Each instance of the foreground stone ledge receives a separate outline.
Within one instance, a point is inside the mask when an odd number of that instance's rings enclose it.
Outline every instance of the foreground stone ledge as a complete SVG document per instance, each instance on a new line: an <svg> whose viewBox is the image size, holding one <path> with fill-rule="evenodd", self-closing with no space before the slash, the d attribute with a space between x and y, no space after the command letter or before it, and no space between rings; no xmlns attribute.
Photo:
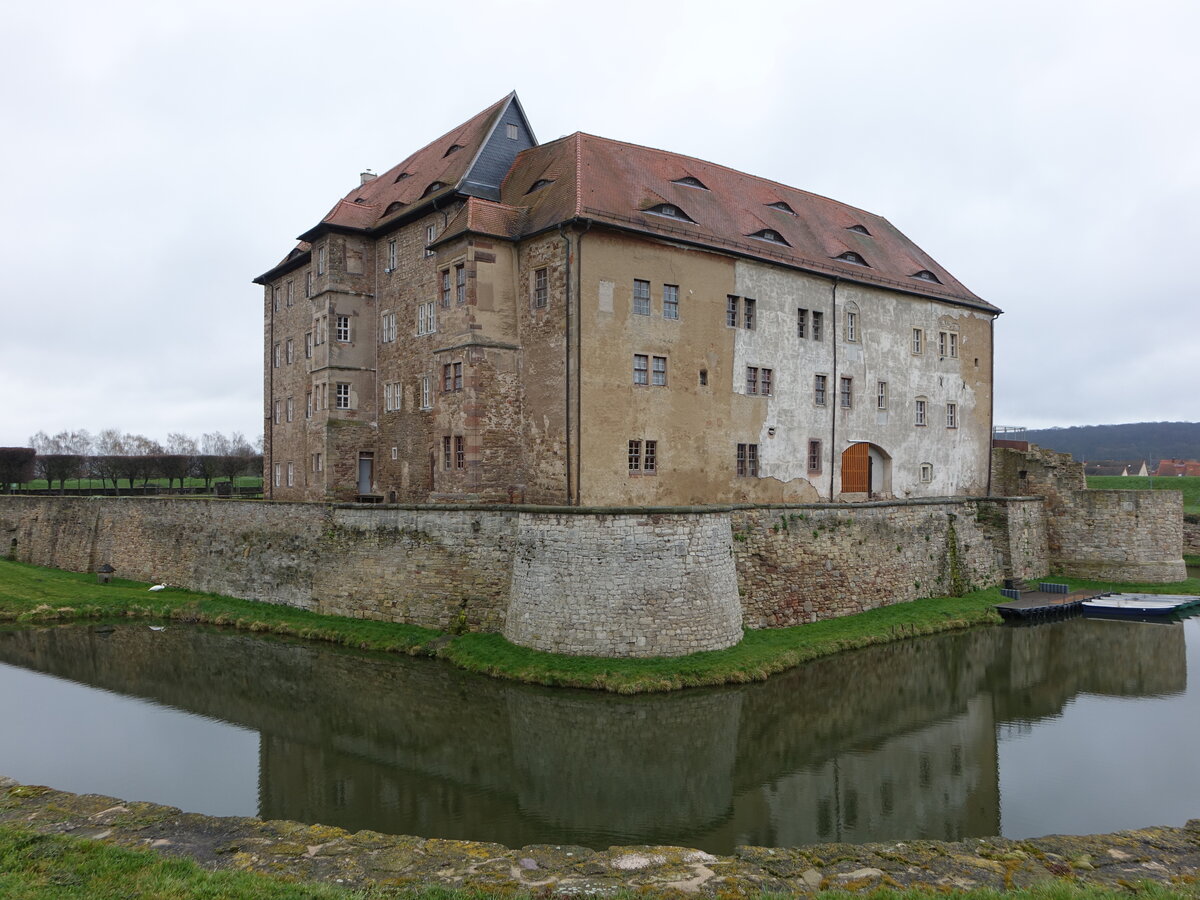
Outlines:
<svg viewBox="0 0 1200 900"><path fill-rule="evenodd" d="M1019 841L994 838L955 842L909 841L858 845L826 844L792 848L739 847L732 856L715 856L698 850L664 846L613 847L602 852L578 846L533 845L514 850L499 844L390 835L293 822L191 814L169 807L96 795L78 795L0 778L0 821L47 833L64 834L193 859L205 868L254 870L301 880L335 882L349 887L439 885L490 890L607 896L624 889L733 898L761 893L810 894L825 888L864 892L880 886L924 886L938 889L1021 888L1054 879L1123 888L1139 883L1190 884L1200 883L1200 818L1181 828L1164 827L1089 836L1055 836Z"/></svg>

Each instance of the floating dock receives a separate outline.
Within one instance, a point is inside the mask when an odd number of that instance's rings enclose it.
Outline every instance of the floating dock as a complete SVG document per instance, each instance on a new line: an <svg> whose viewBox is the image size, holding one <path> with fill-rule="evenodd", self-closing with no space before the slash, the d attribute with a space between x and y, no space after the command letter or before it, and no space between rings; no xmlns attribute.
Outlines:
<svg viewBox="0 0 1200 900"><path fill-rule="evenodd" d="M1043 620L1062 618L1081 613L1085 601L1100 596L1101 592L1084 590L1070 592L1068 585L1042 582L1034 590L1023 587L1006 587L1000 591L1008 600L995 606L1003 619L1016 621Z"/></svg>

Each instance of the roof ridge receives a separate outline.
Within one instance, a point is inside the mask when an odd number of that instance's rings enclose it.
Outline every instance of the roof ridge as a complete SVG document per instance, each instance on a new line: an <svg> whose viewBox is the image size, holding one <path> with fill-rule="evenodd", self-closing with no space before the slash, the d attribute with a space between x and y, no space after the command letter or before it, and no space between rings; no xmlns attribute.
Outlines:
<svg viewBox="0 0 1200 900"><path fill-rule="evenodd" d="M574 133L575 143L575 206L574 213L575 217L581 217L583 207L582 198L582 183L581 144L580 139L583 132L577 131Z"/></svg>

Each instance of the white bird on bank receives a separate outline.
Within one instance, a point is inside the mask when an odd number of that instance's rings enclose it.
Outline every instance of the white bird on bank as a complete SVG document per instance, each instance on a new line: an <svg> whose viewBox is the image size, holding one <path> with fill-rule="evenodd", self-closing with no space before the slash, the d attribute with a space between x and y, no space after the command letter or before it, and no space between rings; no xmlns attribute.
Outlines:
<svg viewBox="0 0 1200 900"><path fill-rule="evenodd" d="M156 632L161 632L165 630L167 626L156 626L150 625L149 629Z"/></svg>
<svg viewBox="0 0 1200 900"><path fill-rule="evenodd" d="M158 584L154 585L149 588L148 587L148 591L159 591L163 590L169 586L165 582Z"/></svg>

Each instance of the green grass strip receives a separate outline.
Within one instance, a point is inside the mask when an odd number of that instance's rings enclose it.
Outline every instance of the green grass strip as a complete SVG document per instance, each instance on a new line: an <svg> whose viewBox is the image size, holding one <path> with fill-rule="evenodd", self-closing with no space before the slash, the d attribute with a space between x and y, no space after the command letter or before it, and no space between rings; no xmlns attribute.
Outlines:
<svg viewBox="0 0 1200 900"><path fill-rule="evenodd" d="M416 626L316 614L289 607L174 589L150 593L144 583L116 580L107 585L96 585L95 576L0 560L0 620L28 624L87 619L142 617L208 623L335 643L368 650L437 655L468 671L535 684L605 690L627 694L756 681L811 660L847 650L1000 621L993 605L1004 601L997 588L976 591L959 598L931 598L896 604L858 614L799 626L746 631L742 642L731 648L671 658L625 659L567 656L515 646L496 633L469 633L454 637ZM1200 594L1200 578L1170 584L1128 584L1053 578L1078 589Z"/></svg>
<svg viewBox="0 0 1200 900"><path fill-rule="evenodd" d="M1184 514L1200 514L1200 476L1157 477L1153 476L1087 476L1087 485L1089 489L1113 490L1179 490L1183 495Z"/></svg>

